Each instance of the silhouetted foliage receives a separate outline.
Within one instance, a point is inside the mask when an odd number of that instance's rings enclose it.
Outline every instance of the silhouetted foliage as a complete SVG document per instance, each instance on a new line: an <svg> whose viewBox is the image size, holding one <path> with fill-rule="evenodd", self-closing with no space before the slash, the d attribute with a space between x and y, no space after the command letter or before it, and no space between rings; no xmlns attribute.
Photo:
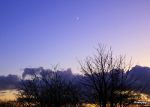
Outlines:
<svg viewBox="0 0 150 107"><path fill-rule="evenodd" d="M128 73L130 69L130 63L126 63L125 57L120 56L118 57L114 57L111 48L107 50L106 47L99 45L99 48L97 48L97 54L93 57L89 57L83 62L85 63L80 63L82 71L82 72L84 75L84 80L83 84L91 89L91 96L93 96L95 103L99 104L100 106L105 107L107 103L110 103L110 106L113 107L117 105L118 104L121 106L119 107L125 106L134 102L135 97L137 98L135 94L136 90L133 87L135 80L132 80L128 74Z"/></svg>
<svg viewBox="0 0 150 107"><path fill-rule="evenodd" d="M64 78L62 78L61 71L55 69L53 70L44 70L43 68L36 69L37 70L41 70L40 71L39 73L35 72L27 79L23 79L21 83L20 90L20 95L18 99L18 101L22 101L28 103L28 105L33 104L40 107L59 107L65 105L75 105L79 103L80 97L80 90L73 82L73 80L67 80ZM35 69L30 69L33 70L36 70Z"/></svg>

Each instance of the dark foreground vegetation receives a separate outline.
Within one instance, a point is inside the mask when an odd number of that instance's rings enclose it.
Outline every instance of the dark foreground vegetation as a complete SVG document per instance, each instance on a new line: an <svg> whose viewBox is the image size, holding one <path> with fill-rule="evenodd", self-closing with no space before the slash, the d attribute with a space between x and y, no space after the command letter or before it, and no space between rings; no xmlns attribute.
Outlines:
<svg viewBox="0 0 150 107"><path fill-rule="evenodd" d="M113 55L111 49L107 49L104 47L100 46L97 50L97 54L92 57L87 57L84 61L80 61L81 70L82 74L78 75L72 74L71 69L65 70L59 70L57 66L52 69L34 68L26 68L23 73L21 81L18 87L19 94L16 102L4 103L0 103L0 107L81 107L85 104L95 104L99 107L105 107L108 105L111 107L117 107L115 106L125 107L130 105L137 101L141 98L140 93L144 91L144 85L139 85L136 78L134 78L130 72L131 66L130 62L126 62L125 57L121 56L117 57Z"/></svg>

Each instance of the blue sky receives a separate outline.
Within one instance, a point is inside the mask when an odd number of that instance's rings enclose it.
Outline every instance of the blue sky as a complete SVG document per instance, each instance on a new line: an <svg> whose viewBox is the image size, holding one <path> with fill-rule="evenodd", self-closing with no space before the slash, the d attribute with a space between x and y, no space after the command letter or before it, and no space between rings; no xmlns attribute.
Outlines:
<svg viewBox="0 0 150 107"><path fill-rule="evenodd" d="M149 43L150 37L150 0L143 0L113 0L107 1L101 0L1 0L0 3L0 75L13 74L21 74L24 67L37 67L42 66L48 68L52 65L59 64L62 68L66 68L70 67L75 72L79 71L79 65L77 59L83 59L87 56L92 55L95 53L94 47L96 47L98 43L107 44L105 45L111 46L116 54L125 54L129 57L132 57L133 61L138 64L146 66L150 66L150 41Z"/></svg>

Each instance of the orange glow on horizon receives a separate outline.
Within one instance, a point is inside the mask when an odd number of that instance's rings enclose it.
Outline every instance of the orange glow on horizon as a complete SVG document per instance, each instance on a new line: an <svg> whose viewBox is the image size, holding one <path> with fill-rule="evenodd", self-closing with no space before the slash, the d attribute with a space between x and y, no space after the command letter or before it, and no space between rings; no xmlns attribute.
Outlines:
<svg viewBox="0 0 150 107"><path fill-rule="evenodd" d="M15 90L4 90L0 91L0 100L3 101L12 101L16 100L17 91Z"/></svg>

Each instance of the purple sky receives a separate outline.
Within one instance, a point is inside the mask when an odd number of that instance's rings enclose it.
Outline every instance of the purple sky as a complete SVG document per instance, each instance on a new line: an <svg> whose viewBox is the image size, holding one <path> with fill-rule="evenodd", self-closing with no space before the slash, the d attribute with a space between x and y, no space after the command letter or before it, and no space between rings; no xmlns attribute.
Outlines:
<svg viewBox="0 0 150 107"><path fill-rule="evenodd" d="M95 53L94 47L99 43L105 44L112 47L115 53L120 54L125 54L129 57L133 57L132 58L134 62L141 65L150 66L150 0L109 0L111 1L103 0L1 0L0 3L0 75L5 75L10 73L15 74L21 74L23 68L28 67L37 67L42 66L47 68L55 64L60 64L61 68L66 68L71 67L73 70L75 72L79 70L79 65L77 59L83 59L87 56L92 55Z"/></svg>

